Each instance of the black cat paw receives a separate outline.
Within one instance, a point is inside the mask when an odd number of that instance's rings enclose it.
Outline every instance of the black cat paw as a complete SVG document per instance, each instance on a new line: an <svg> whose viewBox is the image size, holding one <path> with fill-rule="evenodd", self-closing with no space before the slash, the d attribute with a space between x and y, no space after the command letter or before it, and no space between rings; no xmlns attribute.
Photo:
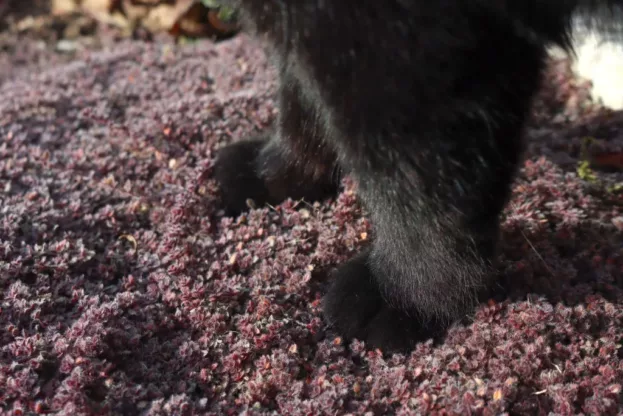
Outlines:
<svg viewBox="0 0 623 416"><path fill-rule="evenodd" d="M424 341L439 334L440 328L430 325L423 325L416 315L392 306L384 299L367 263L369 250L366 250L338 268L334 273L333 281L329 290L323 300L323 308L325 320L342 336L349 341L354 338L366 342L366 348L374 349L378 348L384 353L402 352L406 353L418 342Z"/></svg>
<svg viewBox="0 0 623 416"><path fill-rule="evenodd" d="M227 215L237 215L250 208L247 201L251 200L258 206L269 201L270 194L265 185L264 181L259 175L257 167L257 158L266 142L262 140L249 140L231 144L218 151L214 165L213 174L220 187L221 201Z"/></svg>

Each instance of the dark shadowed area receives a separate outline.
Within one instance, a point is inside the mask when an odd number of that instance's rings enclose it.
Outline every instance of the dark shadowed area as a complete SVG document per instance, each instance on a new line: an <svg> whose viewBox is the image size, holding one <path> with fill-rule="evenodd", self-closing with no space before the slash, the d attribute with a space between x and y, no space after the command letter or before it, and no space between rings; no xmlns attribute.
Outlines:
<svg viewBox="0 0 623 416"><path fill-rule="evenodd" d="M216 148L265 127L275 118L274 75L258 45L240 36L216 45L207 40L178 48L169 44L128 41L41 65L36 47L32 72L23 64L30 49L25 45L13 72L10 59L3 56L0 113L0 406L7 415L32 413L146 415L185 414L371 414L620 414L623 408L623 210L622 169L613 162L623 151L623 116L589 104L586 87L572 78L565 60L554 64L535 110L528 153L504 218L500 263L500 296L479 308L469 322L454 327L440 345L421 344L408 356L383 357L379 352L366 352L362 343L345 343L324 327L319 306L327 270L350 257L365 244L371 229L348 181L338 199L317 204L291 200L279 206L252 210L239 218L222 217L217 210L218 192L210 175ZM609 163L609 169L577 170L584 144L593 167Z"/></svg>

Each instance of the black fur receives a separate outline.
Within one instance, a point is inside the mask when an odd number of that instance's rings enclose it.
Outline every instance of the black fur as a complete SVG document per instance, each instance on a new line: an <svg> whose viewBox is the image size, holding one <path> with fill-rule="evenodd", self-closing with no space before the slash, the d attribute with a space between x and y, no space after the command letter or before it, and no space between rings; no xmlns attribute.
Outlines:
<svg viewBox="0 0 623 416"><path fill-rule="evenodd" d="M376 231L372 246L335 271L333 284L323 300L326 320L347 338L355 337L389 351L408 349L434 331L471 313L478 299L491 285L500 213L507 202L509 191L522 152L522 129L539 85L549 43L568 48L571 17L579 12L598 18L592 23L606 21L615 2L559 0L233 0L228 3L240 9L245 28L265 40L281 75L279 122L274 133L264 141L232 144L217 157L216 175L231 215L245 209L247 197L258 203L277 203L288 197L315 200L335 195L342 172L353 176Z"/></svg>

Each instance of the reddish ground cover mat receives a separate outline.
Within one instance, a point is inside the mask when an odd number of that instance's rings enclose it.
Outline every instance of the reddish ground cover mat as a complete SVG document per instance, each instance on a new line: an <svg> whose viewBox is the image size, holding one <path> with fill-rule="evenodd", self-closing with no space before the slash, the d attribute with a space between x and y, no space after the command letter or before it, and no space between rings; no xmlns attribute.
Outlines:
<svg viewBox="0 0 623 416"><path fill-rule="evenodd" d="M258 207L237 218L224 217L218 210L218 190L210 175L217 147L263 129L275 119L275 75L259 46L243 36L216 44L206 41L184 46L128 41L29 71L3 71L0 110L0 406L6 414L56 413L61 414L285 414L290 415L351 414L621 414L623 407L623 209L622 170L615 165L623 149L623 117L588 102L585 86L571 78L566 62L553 63L530 126L526 159L514 186L513 199L504 214L500 261L500 297L480 306L468 323L454 326L440 344L422 343L409 355L386 356L340 339L323 324L319 301L330 270L369 242L370 225L356 198L356 188L347 178L338 199L313 204L290 200L276 207ZM601 170L598 161L611 161Z"/></svg>

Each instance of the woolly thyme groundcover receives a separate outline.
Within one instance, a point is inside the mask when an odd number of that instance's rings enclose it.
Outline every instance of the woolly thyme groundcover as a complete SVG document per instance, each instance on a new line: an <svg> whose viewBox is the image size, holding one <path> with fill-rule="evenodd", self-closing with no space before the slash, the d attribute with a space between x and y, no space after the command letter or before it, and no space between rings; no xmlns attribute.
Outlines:
<svg viewBox="0 0 623 416"><path fill-rule="evenodd" d="M217 210L218 192L210 174L216 148L267 126L275 118L274 75L258 45L240 36L217 45L207 41L182 47L126 41L104 51L83 53L72 61L21 75L0 85L0 349L0 405L6 414L52 413L63 414L285 414L289 415L360 414L620 414L622 408L623 272L622 193L611 186L623 180L620 172L576 171L585 135L596 137L591 149L613 152L622 151L621 117L585 103L586 89L570 78L567 64L554 65L535 111L527 157L503 220L499 298L479 307L470 323L455 326L441 344L422 343L408 356L385 357L358 342L346 343L324 328L318 303L330 269L352 255L369 240L370 226L356 201L353 184L345 180L343 192L334 200L312 205L298 200L253 210L238 218L223 217Z"/></svg>

